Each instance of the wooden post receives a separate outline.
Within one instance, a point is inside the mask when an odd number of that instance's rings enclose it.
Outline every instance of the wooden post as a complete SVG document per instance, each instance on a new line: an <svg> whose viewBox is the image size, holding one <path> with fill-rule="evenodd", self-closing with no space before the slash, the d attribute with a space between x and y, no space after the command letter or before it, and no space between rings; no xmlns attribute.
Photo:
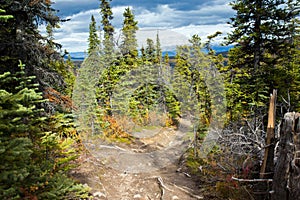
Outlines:
<svg viewBox="0 0 300 200"><path fill-rule="evenodd" d="M276 109L276 104L277 90L273 90L273 93L270 99L270 103L268 115L267 135L266 140L266 145L264 154L264 158L260 173L260 178L271 178L273 177L274 167L274 161L275 135L274 131L275 129Z"/></svg>
<svg viewBox="0 0 300 200"><path fill-rule="evenodd" d="M299 199L300 193L300 183L299 179L300 175L300 122L300 113L286 113L280 130L280 140L278 145L279 147L279 156L275 168L273 180L273 189L272 200L290 200Z"/></svg>

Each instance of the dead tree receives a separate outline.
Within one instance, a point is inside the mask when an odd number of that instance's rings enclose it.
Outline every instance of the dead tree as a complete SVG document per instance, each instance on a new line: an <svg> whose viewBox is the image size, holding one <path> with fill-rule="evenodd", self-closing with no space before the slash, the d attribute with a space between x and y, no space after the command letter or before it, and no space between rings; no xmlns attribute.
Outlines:
<svg viewBox="0 0 300 200"><path fill-rule="evenodd" d="M299 199L300 195L300 113L286 113L284 117L282 125L280 131L280 138L278 146L279 150L279 156L275 168L273 180L273 189L272 200L286 200Z"/></svg>
<svg viewBox="0 0 300 200"><path fill-rule="evenodd" d="M264 155L264 159L262 165L260 174L260 178L271 178L273 177L274 167L274 158L275 138L275 132L274 134L275 129L276 109L276 102L277 90L273 90L273 93L270 99L270 103L268 117L267 133L266 140L266 145Z"/></svg>

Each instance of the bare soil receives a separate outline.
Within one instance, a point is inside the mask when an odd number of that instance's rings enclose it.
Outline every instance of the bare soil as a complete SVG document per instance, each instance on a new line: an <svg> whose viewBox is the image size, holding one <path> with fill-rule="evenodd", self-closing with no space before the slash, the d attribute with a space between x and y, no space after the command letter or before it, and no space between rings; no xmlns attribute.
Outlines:
<svg viewBox="0 0 300 200"><path fill-rule="evenodd" d="M186 172L181 170L178 160L190 143L190 139L186 134L191 128L189 121L182 121L182 126L177 130L169 128L159 128L151 130L142 130L141 132L132 134L136 141L130 144L105 143L87 141L85 145L87 149L78 159L79 166L72 172L72 176L79 181L88 185L91 189L94 199L121 200L174 200L178 199L183 200L204 199L199 192L199 187L193 178Z"/></svg>

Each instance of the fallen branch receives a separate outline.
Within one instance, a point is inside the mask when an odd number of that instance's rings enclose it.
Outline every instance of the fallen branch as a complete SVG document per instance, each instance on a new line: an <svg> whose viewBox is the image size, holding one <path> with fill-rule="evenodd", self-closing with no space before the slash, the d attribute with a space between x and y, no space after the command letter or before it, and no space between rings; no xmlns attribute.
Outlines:
<svg viewBox="0 0 300 200"><path fill-rule="evenodd" d="M185 176L191 178L191 175L185 172L182 172Z"/></svg>
<svg viewBox="0 0 300 200"><path fill-rule="evenodd" d="M174 191L170 189L165 185L164 184L162 178L159 176L151 176L153 177L149 177L145 179L157 179L158 183L161 184L162 187L167 190L171 192L175 192Z"/></svg>
<svg viewBox="0 0 300 200"><path fill-rule="evenodd" d="M185 193L194 198L199 199L204 199L204 197L196 195L192 193L186 189L185 189L174 184L173 183L174 187L175 187Z"/></svg>
<svg viewBox="0 0 300 200"><path fill-rule="evenodd" d="M271 182L274 180L272 179L240 179L233 176L232 177L231 179L239 182Z"/></svg>
<svg viewBox="0 0 300 200"><path fill-rule="evenodd" d="M165 194L164 187L165 189L162 178L160 177L157 178L157 179L159 186L159 187L161 191L161 195L160 200L163 200L164 194Z"/></svg>

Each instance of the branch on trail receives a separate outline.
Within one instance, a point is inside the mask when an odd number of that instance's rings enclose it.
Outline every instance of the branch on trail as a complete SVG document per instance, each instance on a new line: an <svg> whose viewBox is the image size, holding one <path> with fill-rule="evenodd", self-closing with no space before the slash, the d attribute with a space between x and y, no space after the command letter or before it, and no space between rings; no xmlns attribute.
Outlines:
<svg viewBox="0 0 300 200"><path fill-rule="evenodd" d="M174 184L173 183L174 187L175 187L183 192L187 194L191 197L198 199L204 199L204 197L196 195L192 193L186 189L185 189Z"/></svg>
<svg viewBox="0 0 300 200"><path fill-rule="evenodd" d="M233 176L232 177L231 179L239 182L271 182L274 180L272 179L240 179Z"/></svg>
<svg viewBox="0 0 300 200"><path fill-rule="evenodd" d="M163 197L165 193L165 189L171 192L175 192L174 191L170 189L164 184L163 179L159 176L152 176L154 177L150 177L146 179L157 179L158 184L161 191L161 195L160 200L161 200L165 199Z"/></svg>
<svg viewBox="0 0 300 200"><path fill-rule="evenodd" d="M164 184L162 178L159 176L153 176L145 179L157 179L158 182L162 187L171 192L175 192L171 189L170 189L165 185Z"/></svg>
<svg viewBox="0 0 300 200"><path fill-rule="evenodd" d="M164 185L161 177L158 177L157 179L159 186L159 187L161 191L161 195L160 200L163 200L164 194L165 194Z"/></svg>
<svg viewBox="0 0 300 200"><path fill-rule="evenodd" d="M165 189L169 191L174 192L174 191L170 189L165 185L164 186L163 180L160 176L158 177L154 177L157 178L157 181L159 185L159 187L161 190L161 198L159 199L163 200L163 197L165 193L165 192L164 188Z"/></svg>

